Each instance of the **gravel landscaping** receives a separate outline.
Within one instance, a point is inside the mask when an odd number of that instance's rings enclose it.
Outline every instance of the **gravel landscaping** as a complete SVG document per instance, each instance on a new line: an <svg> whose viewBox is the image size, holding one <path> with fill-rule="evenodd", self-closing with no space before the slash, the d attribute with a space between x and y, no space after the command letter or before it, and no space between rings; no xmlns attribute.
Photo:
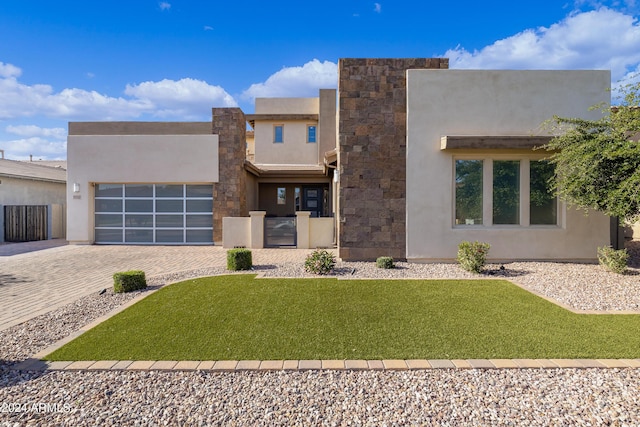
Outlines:
<svg viewBox="0 0 640 427"><path fill-rule="evenodd" d="M301 371L217 373L213 372L21 372L8 369L9 365L29 357L139 294L114 294L108 289L104 294L87 296L62 308L0 332L0 426L45 425L402 425L410 424L465 425L640 425L640 369L562 369L375 371ZM465 272L454 264L416 264L398 263L395 270L376 269L375 263L338 263L334 275L347 278L506 278L547 297L578 310L616 311L625 310L640 311L640 243L634 241L629 247L631 255L630 270L625 276L608 273L598 265L558 263L513 263L489 266L481 277ZM189 278L225 273L223 268L205 268L148 279L151 288ZM302 265L256 265L254 271L264 276L306 277Z"/></svg>

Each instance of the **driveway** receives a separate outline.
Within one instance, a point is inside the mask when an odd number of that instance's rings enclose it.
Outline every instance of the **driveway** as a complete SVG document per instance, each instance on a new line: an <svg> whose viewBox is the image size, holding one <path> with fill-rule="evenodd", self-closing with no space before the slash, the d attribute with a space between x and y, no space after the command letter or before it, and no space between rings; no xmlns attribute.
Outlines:
<svg viewBox="0 0 640 427"><path fill-rule="evenodd" d="M113 286L112 275L116 272L135 269L145 271L147 277L181 271L226 266L226 250L218 246L104 246L68 245L63 240L17 243L0 245L0 331L67 304L81 297ZM308 250L284 249L252 249L254 264L281 264L287 262L303 262Z"/></svg>

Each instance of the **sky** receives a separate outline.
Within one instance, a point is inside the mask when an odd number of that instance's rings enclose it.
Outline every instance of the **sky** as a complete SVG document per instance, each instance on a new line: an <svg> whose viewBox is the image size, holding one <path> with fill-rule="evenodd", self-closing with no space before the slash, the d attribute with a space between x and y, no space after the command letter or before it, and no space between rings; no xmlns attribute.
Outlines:
<svg viewBox="0 0 640 427"><path fill-rule="evenodd" d="M271 1L115 0L99 2L8 0L0 2L0 148L8 159L66 159L67 126L69 121L209 121L212 107L239 107L252 114L255 97L317 97L319 88L336 88L338 58L354 57L448 57L454 69L611 69L613 88L640 72L640 0L580 0L496 1L484 2L461 0L454 2L426 0L325 0L319 3L288 0Z"/></svg>

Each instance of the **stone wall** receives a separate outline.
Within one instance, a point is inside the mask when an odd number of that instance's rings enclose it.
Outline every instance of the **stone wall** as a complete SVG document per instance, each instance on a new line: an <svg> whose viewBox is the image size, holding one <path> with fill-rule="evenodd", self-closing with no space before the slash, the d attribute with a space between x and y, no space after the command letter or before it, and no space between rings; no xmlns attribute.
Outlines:
<svg viewBox="0 0 640 427"><path fill-rule="evenodd" d="M398 260L406 258L406 76L406 69L448 69L448 59L443 58L405 59L339 59L339 145L338 162L340 171L338 240L339 256L345 260L372 260L380 256L391 256Z"/></svg>
<svg viewBox="0 0 640 427"><path fill-rule="evenodd" d="M219 182L214 184L213 202L214 228L214 242L222 245L222 218L248 216L246 196L246 172L244 168L246 137L246 121L244 113L238 108L212 108L212 133L219 135Z"/></svg>

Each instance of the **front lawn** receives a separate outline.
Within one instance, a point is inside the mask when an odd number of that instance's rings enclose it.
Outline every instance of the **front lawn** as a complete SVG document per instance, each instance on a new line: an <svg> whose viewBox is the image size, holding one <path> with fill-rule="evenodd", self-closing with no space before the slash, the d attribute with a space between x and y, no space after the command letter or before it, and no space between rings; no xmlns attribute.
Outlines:
<svg viewBox="0 0 640 427"><path fill-rule="evenodd" d="M322 278L316 279L256 279L251 275L231 275L190 280L165 287L81 336L48 356L46 360L271 360L294 359L464 359L487 358L640 358L640 315L594 315L574 314L503 280L342 280Z"/></svg>

